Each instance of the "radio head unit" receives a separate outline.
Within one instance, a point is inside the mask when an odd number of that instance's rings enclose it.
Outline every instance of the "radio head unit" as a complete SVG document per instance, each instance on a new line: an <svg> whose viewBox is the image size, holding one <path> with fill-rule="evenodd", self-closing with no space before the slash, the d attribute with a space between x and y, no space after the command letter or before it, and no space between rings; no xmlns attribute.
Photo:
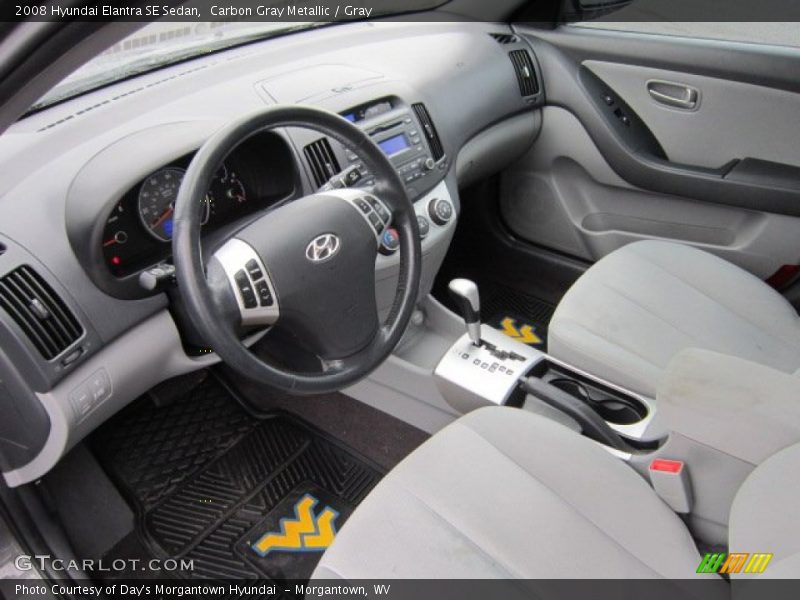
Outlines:
<svg viewBox="0 0 800 600"><path fill-rule="evenodd" d="M412 197L434 186L446 172L447 162L437 133L423 104L409 106L396 99L382 99L344 111L340 114L364 130L389 159ZM347 166L355 166L362 174L360 186L371 186L374 181L359 158L354 152L346 150Z"/></svg>

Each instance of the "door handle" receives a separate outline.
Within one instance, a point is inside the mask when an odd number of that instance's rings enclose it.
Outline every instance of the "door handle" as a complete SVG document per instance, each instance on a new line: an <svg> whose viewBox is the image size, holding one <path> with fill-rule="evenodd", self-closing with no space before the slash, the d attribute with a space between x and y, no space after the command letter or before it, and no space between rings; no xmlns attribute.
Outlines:
<svg viewBox="0 0 800 600"><path fill-rule="evenodd" d="M657 102L674 108L678 108L684 110L695 110L699 106L700 96L699 90L693 87L683 84L657 80L651 80L647 82L647 90L651 98Z"/></svg>

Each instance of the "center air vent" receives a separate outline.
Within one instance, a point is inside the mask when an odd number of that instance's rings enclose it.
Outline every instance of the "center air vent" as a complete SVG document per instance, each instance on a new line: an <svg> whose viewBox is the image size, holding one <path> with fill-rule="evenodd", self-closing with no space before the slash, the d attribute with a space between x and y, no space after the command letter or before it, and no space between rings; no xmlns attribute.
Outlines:
<svg viewBox="0 0 800 600"><path fill-rule="evenodd" d="M339 173L341 169L338 161L327 138L320 138L320 139L308 145L304 149L304 153L311 169L315 182L318 187L324 185L330 178Z"/></svg>
<svg viewBox="0 0 800 600"><path fill-rule="evenodd" d="M36 348L46 360L51 360L68 348L83 335L83 329L67 306L51 287L29 266L23 265L0 278L0 305L27 336Z"/></svg>
<svg viewBox="0 0 800 600"><path fill-rule="evenodd" d="M418 103L413 105L413 109L419 121L429 145L433 159L438 162L444 155L444 150L436 129L424 104Z"/></svg>
<svg viewBox="0 0 800 600"><path fill-rule="evenodd" d="M523 97L533 96L539 92L539 87L532 59L529 53L525 50L516 50L509 53L509 56L514 67L521 93Z"/></svg>

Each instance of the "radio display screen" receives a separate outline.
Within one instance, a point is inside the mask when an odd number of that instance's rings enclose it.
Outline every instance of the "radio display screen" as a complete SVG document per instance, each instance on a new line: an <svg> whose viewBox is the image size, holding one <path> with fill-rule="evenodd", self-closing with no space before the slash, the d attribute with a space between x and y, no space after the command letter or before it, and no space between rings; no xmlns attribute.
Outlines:
<svg viewBox="0 0 800 600"><path fill-rule="evenodd" d="M392 156L400 152L409 148L409 143L405 134L401 134L382 141L377 144L387 156Z"/></svg>

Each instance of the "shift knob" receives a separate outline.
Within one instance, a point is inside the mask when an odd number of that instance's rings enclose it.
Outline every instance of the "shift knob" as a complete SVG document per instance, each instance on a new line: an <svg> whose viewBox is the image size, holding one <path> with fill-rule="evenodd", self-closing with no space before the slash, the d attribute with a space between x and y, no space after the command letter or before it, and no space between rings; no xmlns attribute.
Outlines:
<svg viewBox="0 0 800 600"><path fill-rule="evenodd" d="M480 302L478 288L476 284L471 280L458 278L451 281L449 285L449 291L456 302L465 322L468 333L474 345L481 346L480 325Z"/></svg>

